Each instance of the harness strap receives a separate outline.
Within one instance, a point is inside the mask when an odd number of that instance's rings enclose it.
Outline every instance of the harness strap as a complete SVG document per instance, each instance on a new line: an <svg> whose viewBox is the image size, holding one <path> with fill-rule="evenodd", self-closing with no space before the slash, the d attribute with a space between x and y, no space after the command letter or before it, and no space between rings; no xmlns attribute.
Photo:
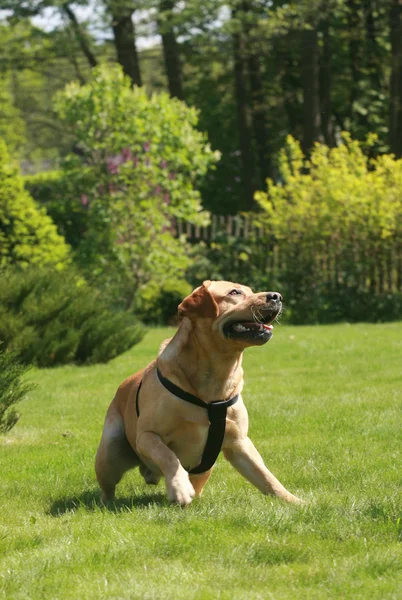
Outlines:
<svg viewBox="0 0 402 600"><path fill-rule="evenodd" d="M137 389L136 398L136 409L137 419L139 416L139 392L141 388L142 384L142 378Z"/></svg>
<svg viewBox="0 0 402 600"><path fill-rule="evenodd" d="M185 391L163 376L157 366L157 371L158 377L161 383L169 392L185 401L203 408L207 410L210 423L207 440L201 460L199 465L191 469L187 469L190 474L198 474L206 472L214 465L221 450L225 432L227 408L238 402L239 394L227 400L215 401L211 403L207 403L191 393ZM136 407L137 417L139 417L139 393L142 383L142 379L136 393Z"/></svg>

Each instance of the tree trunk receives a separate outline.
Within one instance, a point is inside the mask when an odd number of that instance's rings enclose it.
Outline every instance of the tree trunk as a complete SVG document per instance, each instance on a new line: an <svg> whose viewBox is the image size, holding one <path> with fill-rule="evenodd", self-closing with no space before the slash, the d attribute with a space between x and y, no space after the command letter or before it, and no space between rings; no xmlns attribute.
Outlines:
<svg viewBox="0 0 402 600"><path fill-rule="evenodd" d="M366 43L367 49L365 53L367 60L367 64L371 85L377 90L382 90L381 61L381 56L376 34L375 8L375 4L373 0L364 0L364 15L366 38Z"/></svg>
<svg viewBox="0 0 402 600"><path fill-rule="evenodd" d="M329 21L326 19L321 22L321 27L323 38L323 46L320 67L320 99L321 121L321 130L326 144L332 148L335 144L332 116L331 91L331 59L332 55L330 34L329 29Z"/></svg>
<svg viewBox="0 0 402 600"><path fill-rule="evenodd" d="M235 92L237 108L238 129L242 167L242 178L246 199L246 209L251 210L255 208L254 195L254 161L252 143L252 133L248 121L248 107L247 103L248 97L246 82L244 59L244 41L240 31L234 31L233 36L234 72L235 80ZM236 10L232 9L232 19L236 20Z"/></svg>
<svg viewBox="0 0 402 600"><path fill-rule="evenodd" d="M361 77L360 44L360 30L361 20L359 10L359 0L347 0L348 12L348 24L349 46L349 59L351 75L351 84L349 96L349 101L350 105L349 110L349 115L354 115L354 104L359 95L359 85Z"/></svg>
<svg viewBox="0 0 402 600"><path fill-rule="evenodd" d="M318 139L320 123L319 100L318 38L316 28L308 29L303 32L302 65L303 89L303 128L304 132L303 139L303 147L304 153L308 156L313 146L314 142Z"/></svg>
<svg viewBox="0 0 402 600"><path fill-rule="evenodd" d="M161 17L158 23L159 30L162 40L165 67L168 80L169 91L171 96L183 99L182 78L179 51L175 33L172 22L171 16L174 6L174 0L161 0L160 5L160 11Z"/></svg>
<svg viewBox="0 0 402 600"><path fill-rule="evenodd" d="M298 88L300 83L298 74L301 68L300 52L298 55L298 63L295 69L293 62L293 58L287 49L292 46L300 46L299 40L301 32L293 30L286 33L276 52L274 59L278 64L282 65L280 83L282 91L284 107L288 124L287 129L292 136L299 137L297 132L300 125L299 112Z"/></svg>
<svg viewBox="0 0 402 600"><path fill-rule="evenodd" d="M247 18L247 13L252 14L253 8L251 0L245 0L242 5L242 9L246 18L244 28L246 45L247 61L251 99L251 114L254 133L254 138L256 143L257 155L260 173L260 187L265 188L265 181L268 177L272 177L271 153L269 145L269 136L266 117L266 108L264 102L265 99L260 66L261 59L254 46L252 36L253 36L252 25L249 18Z"/></svg>
<svg viewBox="0 0 402 600"><path fill-rule="evenodd" d="M77 40L80 46L83 53L87 59L89 63L92 68L97 66L97 60L91 50L88 41L77 20L75 14L67 2L61 6L63 10L67 16L70 21L75 34Z"/></svg>
<svg viewBox="0 0 402 600"><path fill-rule="evenodd" d="M390 149L398 158L402 158L402 0L392 0L392 4L390 12L391 40L392 64L390 92L390 124L389 129Z"/></svg>
<svg viewBox="0 0 402 600"><path fill-rule="evenodd" d="M122 66L124 73L130 77L134 85L142 86L138 55L136 45L134 24L132 20L132 10L121 14L117 10L112 12L112 26L118 62Z"/></svg>

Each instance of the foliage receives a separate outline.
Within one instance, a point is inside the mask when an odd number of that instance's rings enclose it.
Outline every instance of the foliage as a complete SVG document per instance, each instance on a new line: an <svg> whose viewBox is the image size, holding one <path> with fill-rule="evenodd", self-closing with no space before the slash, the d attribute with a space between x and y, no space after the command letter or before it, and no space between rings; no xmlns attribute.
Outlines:
<svg viewBox="0 0 402 600"><path fill-rule="evenodd" d="M25 170L29 172L36 169L46 168L62 154L66 153L71 146L71 139L68 133L56 119L52 106L52 97L56 90L60 89L77 75L74 63L83 77L87 69L76 61L76 43L67 30L57 29L51 32L45 32L26 20L8 24L0 21L0 62L2 66L2 91L0 99L0 133L5 139L13 153L17 151ZM2 118L3 96L10 97L12 109L5 110L4 121Z"/></svg>
<svg viewBox="0 0 402 600"><path fill-rule="evenodd" d="M256 196L261 208L261 212L237 217L236 235L227 232L233 229L233 223L228 228L227 221L217 227L213 239L192 245L192 264L185 274L194 287L207 278L239 281L259 290L278 289L285 298L284 319L296 323L332 322L341 320L358 321L394 320L402 317L402 244L401 215L402 163L387 154L371 160L372 138L364 146L346 136L344 145L332 150L323 145L316 145L310 162L305 160L297 142L291 137L279 158L281 184L268 181L268 192L260 192ZM246 236L244 229L246 218L248 223Z"/></svg>
<svg viewBox="0 0 402 600"><path fill-rule="evenodd" d="M196 130L197 112L176 99L171 99L164 93L148 97L142 88L132 87L130 81L118 67L105 66L94 69L92 83L82 86L72 82L57 98L56 107L61 118L74 136L81 155L69 155L63 163L64 176L75 186L75 202L85 206L88 213L88 227L78 248L77 259L81 265L90 269L94 277L114 286L120 293L120 299L127 308L131 308L139 290L151 281L160 282L176 276L188 265L184 245L171 234L173 219L181 218L200 223L206 222L207 215L201 212L200 195L196 185L218 158L211 150L204 135Z"/></svg>
<svg viewBox="0 0 402 600"><path fill-rule="evenodd" d="M14 270L3 273L2 279L4 283L0 291L0 339L4 340L6 348L18 351L19 356L24 363L33 363L42 368L72 362L81 363L106 362L133 346L142 338L144 331L137 319L128 313L122 313L115 310L104 302L98 293L73 271L67 269L60 273L56 271L39 271L31 269L23 272Z"/></svg>
<svg viewBox="0 0 402 600"><path fill-rule="evenodd" d="M19 414L14 410L14 405L25 397L26 394L35 387L33 384L26 383L21 380L22 377L29 368L19 362L16 353L4 351L0 344L0 433L4 433L10 430L17 422L19 418Z"/></svg>
<svg viewBox="0 0 402 600"><path fill-rule="evenodd" d="M83 235L87 231L89 224L89 210L79 202L74 202L73 189L68 189L70 178L61 171L49 171L26 176L24 180L26 188L38 203L46 207L47 211L52 218L67 241L74 249L78 249ZM191 286L183 279L172 278L162 282L153 280L148 283L140 291L134 305L136 314L143 322L150 323L167 324L177 314L177 307L183 298L191 292ZM204 279L208 278L207 274Z"/></svg>
<svg viewBox="0 0 402 600"><path fill-rule="evenodd" d="M58 269L69 261L69 249L61 236L57 233L56 228L44 209L37 206L29 194L24 190L22 178L16 168L11 164L5 144L0 139L0 269L12 264L17 264L23 266L52 264Z"/></svg>
<svg viewBox="0 0 402 600"><path fill-rule="evenodd" d="M11 80L9 76L2 75L0 78L0 137L3 138L9 148L13 153L18 154L26 142L25 131L25 124L19 109L15 104L12 92Z"/></svg>
<svg viewBox="0 0 402 600"><path fill-rule="evenodd" d="M59 169L58 171L45 171L30 175L24 176L24 186L37 203L44 207L56 225L59 233L64 237L66 241L74 250L78 248L88 228L88 221L89 215L87 206L77 199L74 182Z"/></svg>
<svg viewBox="0 0 402 600"><path fill-rule="evenodd" d="M155 282L151 282L142 290L137 299L135 307L135 312L144 323L164 325L174 323L177 319L177 308L183 298L190 294L192 290L191 285L183 279L172 279L164 282L161 286Z"/></svg>
<svg viewBox="0 0 402 600"><path fill-rule="evenodd" d="M191 252L192 263L186 272L186 276L194 287L198 285L205 279L235 281L256 286L260 283L261 273L257 260L258 252L258 247L262 242L253 236L248 239L229 234L223 230L218 230L213 240L209 242L202 241L192 247Z"/></svg>
<svg viewBox="0 0 402 600"><path fill-rule="evenodd" d="M85 47L91 47L97 62L116 60L111 19L106 18L105 9L113 5L125 14L137 9L136 22L137 33L153 42L152 49L138 51L142 80L149 91L167 88L161 47L154 43L155 29L168 13L175 37L183 76L185 101L200 110L200 129L207 131L212 147L221 149L222 159L216 171L203 182L203 203L206 209L219 213L233 214L246 208L243 175L240 171L241 154L233 54L233 32L242 34L242 60L244 75L244 109L249 122L259 106L267 123L266 149L273 163L289 132L298 139L303 139L305 119L303 92L306 74L315 72L319 99L322 104L327 91L329 100L328 119L331 123L333 143L338 143L341 130L348 130L355 139L364 140L369 132L375 132L379 137L373 153L389 151L390 103L393 93L392 63L401 64L398 56L393 57L391 38L391 10L398 2L350 0L309 1L287 2L283 0L249 0L245 2L225 2L221 0L170 2L147 0L137 3L105 0L66 2L59 0L2 0L1 7L7 7L10 19L2 21L0 35L0 60L4 72L3 88L5 115L13 115L13 128L8 128L9 135L24 135L27 143L18 145L31 168L35 158L51 160L65 156L73 144L68 130L52 111L51 96L73 78L88 81L90 68ZM317 32L316 67L304 68L303 33L312 29ZM93 8L85 21L78 19L75 27L65 11L67 6L74 12L79 5ZM29 22L30 16L38 14L48 18L45 31ZM257 133L249 131L252 157L257 158ZM261 107L255 97L255 78L260 79ZM327 103L318 109L315 118L320 122L328 109ZM258 177L257 160L252 160L253 178ZM322 124L317 139L327 139ZM1 121L2 109L0 105L0 129L10 121ZM253 56L258 58L258 69L252 67Z"/></svg>
<svg viewBox="0 0 402 600"><path fill-rule="evenodd" d="M392 303L384 299L402 291L402 265L400 260L402 244L402 161L385 154L373 160L368 158L363 145L345 135L343 145L333 149L321 144L316 144L309 161L304 160L299 144L292 137L288 138L287 145L280 155L281 185L268 180L268 191L257 193L256 198L263 211L255 219L274 236L275 246L271 252L275 259L270 273L274 281L283 288L295 320L317 320L319 315L330 320L350 316L354 319L396 318L402 307L400 299L395 296L394 311L385 315L380 307ZM369 150L371 140L366 143Z"/></svg>

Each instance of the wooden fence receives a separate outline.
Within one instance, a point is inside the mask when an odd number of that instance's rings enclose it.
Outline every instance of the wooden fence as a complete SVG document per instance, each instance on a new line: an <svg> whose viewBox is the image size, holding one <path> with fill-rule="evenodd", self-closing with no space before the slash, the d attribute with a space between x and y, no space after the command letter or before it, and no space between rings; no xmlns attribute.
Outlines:
<svg viewBox="0 0 402 600"><path fill-rule="evenodd" d="M294 238L291 233L288 239L276 244L270 232L262 227L256 226L249 215L212 215L210 225L205 227L196 226L187 222L178 221L173 225L177 236L185 235L188 241L195 243L203 240L208 246L215 240L222 240L221 254L215 256L216 261L221 264L225 272L236 274L240 278L247 278L253 268L270 279L284 278L298 286L301 280L309 279L315 286L324 283L333 287L344 286L381 294L402 292L402 241L398 239L384 241L379 240L363 245L358 240L344 239L334 236L331 241Z"/></svg>
<svg viewBox="0 0 402 600"><path fill-rule="evenodd" d="M185 235L189 241L198 241L202 240L210 242L217 238L220 234L224 234L243 239L256 238L261 238L265 237L265 233L262 227L255 226L249 216L238 215L234 216L230 215L212 215L210 225L206 226L199 226L183 221L176 221L175 226L175 231L177 236Z"/></svg>

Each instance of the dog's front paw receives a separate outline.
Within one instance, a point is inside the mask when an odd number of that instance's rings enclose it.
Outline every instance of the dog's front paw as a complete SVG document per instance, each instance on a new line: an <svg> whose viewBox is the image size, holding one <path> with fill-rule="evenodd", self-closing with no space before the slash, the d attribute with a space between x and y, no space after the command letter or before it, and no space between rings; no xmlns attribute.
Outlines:
<svg viewBox="0 0 402 600"><path fill-rule="evenodd" d="M172 478L170 482L167 482L167 496L169 501L172 502L177 503L182 506L185 506L191 503L196 494L194 489L189 479L187 472L183 469Z"/></svg>

